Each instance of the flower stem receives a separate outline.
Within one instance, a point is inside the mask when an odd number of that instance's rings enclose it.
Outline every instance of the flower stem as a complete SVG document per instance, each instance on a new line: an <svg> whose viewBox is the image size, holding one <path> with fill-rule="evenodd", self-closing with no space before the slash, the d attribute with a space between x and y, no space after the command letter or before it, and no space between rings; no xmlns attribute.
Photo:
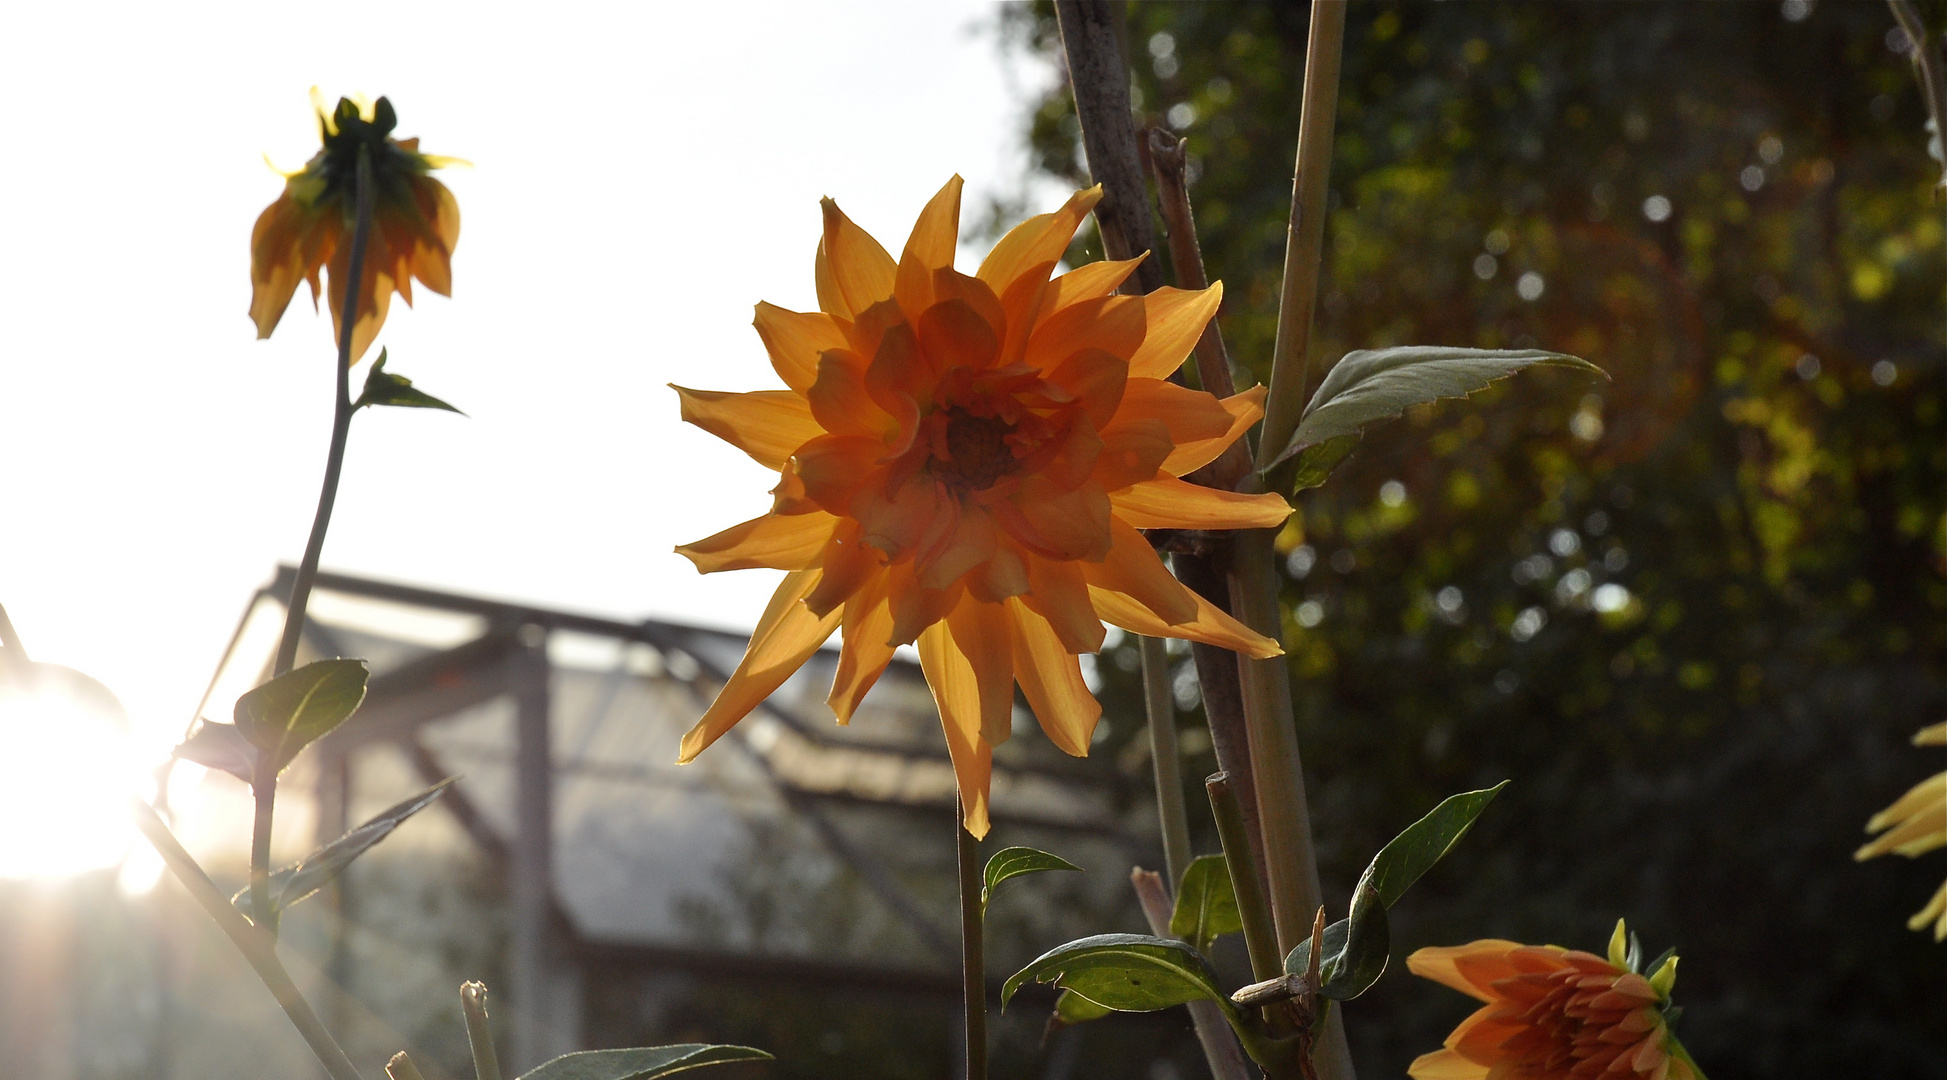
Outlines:
<svg viewBox="0 0 1947 1080"><path fill-rule="evenodd" d="M335 380L334 418L323 483L309 539L294 581L272 676L287 674L294 665L310 593L316 578L323 544L334 508L353 411L349 380L360 283L372 221L374 196L369 151L360 147L356 173L355 224L339 311L341 319ZM252 839L250 893L255 921L269 933L276 933L268 890L270 840L277 778L266 752L261 752L253 784L255 807Z"/></svg>
<svg viewBox="0 0 1947 1080"><path fill-rule="evenodd" d="M1253 854L1245 832L1244 821L1237 797L1226 774L1220 772L1206 779L1206 788L1217 825L1254 975L1259 981L1273 979L1284 972L1270 913L1253 863Z"/></svg>
<svg viewBox="0 0 1947 1080"><path fill-rule="evenodd" d="M475 1066L476 1080L502 1080L496 1049L486 1008L487 988L481 982L471 981L462 985L460 992L470 1047Z"/></svg>
<svg viewBox="0 0 1947 1080"><path fill-rule="evenodd" d="M237 912L151 807L137 798L131 801L136 823L180 881L245 957L333 1080L362 1080L359 1073L316 1015L278 959L272 939Z"/></svg>
<svg viewBox="0 0 1947 1080"><path fill-rule="evenodd" d="M1143 636L1140 641L1146 708L1167 876L1172 887L1179 885L1192 857L1175 722L1174 703L1169 685L1168 662L1165 644L1161 639Z"/></svg>
<svg viewBox="0 0 1947 1080"><path fill-rule="evenodd" d="M984 968L983 915L980 902L982 874L978 853L978 841L963 826L965 812L963 804L958 809L953 821L957 844L965 1022L966 1080L987 1080L986 992Z"/></svg>

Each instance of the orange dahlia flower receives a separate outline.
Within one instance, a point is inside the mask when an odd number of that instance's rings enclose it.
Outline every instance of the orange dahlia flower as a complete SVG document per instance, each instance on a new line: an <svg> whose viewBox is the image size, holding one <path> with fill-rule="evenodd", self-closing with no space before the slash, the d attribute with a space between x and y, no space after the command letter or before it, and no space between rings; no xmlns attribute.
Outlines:
<svg viewBox="0 0 1947 1080"><path fill-rule="evenodd" d="M1221 288L1113 296L1137 261L1095 263L1049 278L1101 189L1079 192L1058 211L1030 219L1006 234L971 277L953 270L962 182L956 175L925 207L898 262L827 199L815 272L820 311L802 314L759 303L754 323L786 388L739 394L678 389L684 417L780 473L771 512L679 549L703 572L765 566L790 572L760 620L743 661L680 748L688 762L757 706L842 626L844 647L828 703L844 724L902 644L915 643L941 716L970 833L986 834L992 748L1009 737L1016 684L1053 742L1075 756L1085 755L1100 708L1083 683L1077 656L1101 647L1105 621L1135 632L1208 642L1261 658L1279 654L1279 645L1234 621L1176 581L1139 530L1274 527L1290 513L1282 498L1205 489L1177 478L1211 461L1262 415L1262 389L1223 400L1167 382L1218 307Z"/></svg>
<svg viewBox="0 0 1947 1080"><path fill-rule="evenodd" d="M1420 949L1408 957L1409 970L1487 1003L1461 1023L1445 1041L1445 1049L1418 1057L1407 1070L1414 1080L1561 1080L1599 1077L1627 1080L1702 1080L1701 1073L1668 1027L1677 1010L1668 1004L1677 964L1673 953L1659 960L1648 977L1633 970L1635 947L1624 948L1625 929L1619 921L1607 958L1554 946L1528 946L1505 940L1480 940L1464 946Z"/></svg>
<svg viewBox="0 0 1947 1080"><path fill-rule="evenodd" d="M410 304L413 277L438 294L451 295L450 257L459 235L459 208L450 191L428 173L454 161L419 153L417 139L392 139L397 115L383 96L366 108L342 97L333 113L318 110L323 147L301 170L287 175L284 192L259 216L252 233L252 316L260 339L270 337L301 281L308 281L315 306L321 293L319 271L324 267L331 282L342 282L348 271L355 222L357 161L361 147L369 153L373 188L373 217L359 290L351 358L356 363L375 338L384 321L394 290ZM335 340L341 325L341 288L330 295Z"/></svg>

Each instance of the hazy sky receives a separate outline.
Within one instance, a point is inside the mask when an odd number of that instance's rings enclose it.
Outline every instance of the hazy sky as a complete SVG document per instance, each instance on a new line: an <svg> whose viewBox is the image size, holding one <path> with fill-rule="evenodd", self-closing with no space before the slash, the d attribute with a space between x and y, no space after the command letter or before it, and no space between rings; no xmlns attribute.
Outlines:
<svg viewBox="0 0 1947 1080"><path fill-rule="evenodd" d="M247 314L249 228L282 185L263 159L294 169L317 147L307 90L391 96L405 135L474 166L444 174L463 210L451 301L422 292L417 310L396 303L381 338L395 369L471 415L392 410L357 417L325 568L629 618L650 615L747 628L776 579L758 570L702 578L669 549L765 510L768 475L737 452L679 421L670 382L735 390L776 385L750 321L754 301L811 309L819 196L830 195L896 253L918 209L953 172L967 177L969 218L991 193L1015 194L1025 172L1015 133L1019 97L1050 74L1002 66L987 3L894 4L582 5L20 5L0 18L0 93L9 104L7 169L0 172L0 313L8 330L0 365L0 596L35 657L85 669L122 696L146 745L163 748L179 734L243 604L279 562L299 556L315 502L329 427L332 340L301 292L272 341L257 342Z"/></svg>

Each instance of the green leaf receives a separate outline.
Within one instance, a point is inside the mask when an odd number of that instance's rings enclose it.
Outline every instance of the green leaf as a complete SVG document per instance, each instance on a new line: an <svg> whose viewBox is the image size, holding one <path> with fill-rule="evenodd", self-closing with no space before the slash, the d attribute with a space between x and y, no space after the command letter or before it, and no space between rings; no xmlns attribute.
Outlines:
<svg viewBox="0 0 1947 1080"><path fill-rule="evenodd" d="M1065 988L1057 998L1053 1012L1049 1020L1044 1036L1064 1027L1073 1026L1109 1015L1114 1011Z"/></svg>
<svg viewBox="0 0 1947 1080"><path fill-rule="evenodd" d="M1387 966L1390 947L1389 927L1383 902L1369 882L1362 878L1352 904L1351 915L1326 927L1320 936L1320 995L1333 1000L1349 1000L1360 995L1378 979ZM1309 968L1311 942L1307 940L1299 944L1286 958L1285 969L1288 974L1303 975Z"/></svg>
<svg viewBox="0 0 1947 1080"><path fill-rule="evenodd" d="M1387 844L1371 861L1361 880L1371 882L1385 908L1390 908L1406 890L1454 846L1508 782L1504 781L1490 788L1470 791L1450 796Z"/></svg>
<svg viewBox="0 0 1947 1080"><path fill-rule="evenodd" d="M189 738L174 749L173 756L228 773L248 783L253 781L256 751L235 725L203 720Z"/></svg>
<svg viewBox="0 0 1947 1080"><path fill-rule="evenodd" d="M651 1080L710 1065L771 1059L772 1055L760 1050L740 1046L697 1044L676 1044L671 1046L586 1051L567 1054L549 1061L522 1075L518 1080Z"/></svg>
<svg viewBox="0 0 1947 1080"><path fill-rule="evenodd" d="M358 857L385 838L401 823L436 800L458 777L449 778L404 800L294 863L274 871L269 880L275 911L283 911L312 895L338 876ZM232 896L232 902L247 911L248 887Z"/></svg>
<svg viewBox="0 0 1947 1080"><path fill-rule="evenodd" d="M1355 433L1341 436L1306 448L1292 458L1289 466L1292 470L1289 488L1293 494L1320 486L1328 479L1331 473L1349 454L1362 436Z"/></svg>
<svg viewBox="0 0 1947 1080"><path fill-rule="evenodd" d="M452 405L415 388L410 379L384 370L388 352L383 348L380 355L373 363L360 396L353 406L354 410L368 406L385 406L439 409L466 415Z"/></svg>
<svg viewBox="0 0 1947 1080"><path fill-rule="evenodd" d="M1533 366L1559 366L1602 375L1601 369L1577 357L1543 350L1486 350L1436 346L1402 346L1386 349L1353 351L1334 366L1313 396L1284 450L1266 467L1266 473L1310 449L1356 434L1375 421L1401 415L1410 406L1472 394L1503 378Z"/></svg>
<svg viewBox="0 0 1947 1080"><path fill-rule="evenodd" d="M1115 1011L1134 1012L1154 1011L1200 999L1217 1001L1235 1023L1235 1008L1218 988L1214 973L1201 953L1182 941L1139 935L1111 934L1079 939L1051 950L1005 980L1002 996L1003 1008L1025 981L1053 982L1101 1007Z"/></svg>
<svg viewBox="0 0 1947 1080"><path fill-rule="evenodd" d="M990 899L999 885L1010 878L1031 873L1051 871L1082 871L1078 867L1055 855L1029 847L1015 846L1002 849L994 854L985 866L981 899L981 910L983 919Z"/></svg>
<svg viewBox="0 0 1947 1080"><path fill-rule="evenodd" d="M280 772L306 745L334 729L352 715L363 700L369 675L362 659L332 659L307 664L245 693L236 701L235 714L237 730L257 749L270 755L275 769Z"/></svg>
<svg viewBox="0 0 1947 1080"><path fill-rule="evenodd" d="M1201 951L1208 952L1215 940L1222 935L1243 930L1241 919L1224 855L1219 854L1198 856L1185 871L1179 886L1169 928L1171 934L1188 942Z"/></svg>

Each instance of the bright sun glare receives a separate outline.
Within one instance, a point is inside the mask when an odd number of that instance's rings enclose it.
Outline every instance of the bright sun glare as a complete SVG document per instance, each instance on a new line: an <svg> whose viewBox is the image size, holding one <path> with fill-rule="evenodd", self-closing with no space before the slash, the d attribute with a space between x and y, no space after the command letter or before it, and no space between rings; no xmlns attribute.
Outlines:
<svg viewBox="0 0 1947 1080"><path fill-rule="evenodd" d="M120 704L99 684L74 670L49 664L36 664L26 681L0 680L0 823L0 878L56 878L133 860L135 834L126 808L140 780ZM141 889L143 882L123 882Z"/></svg>

